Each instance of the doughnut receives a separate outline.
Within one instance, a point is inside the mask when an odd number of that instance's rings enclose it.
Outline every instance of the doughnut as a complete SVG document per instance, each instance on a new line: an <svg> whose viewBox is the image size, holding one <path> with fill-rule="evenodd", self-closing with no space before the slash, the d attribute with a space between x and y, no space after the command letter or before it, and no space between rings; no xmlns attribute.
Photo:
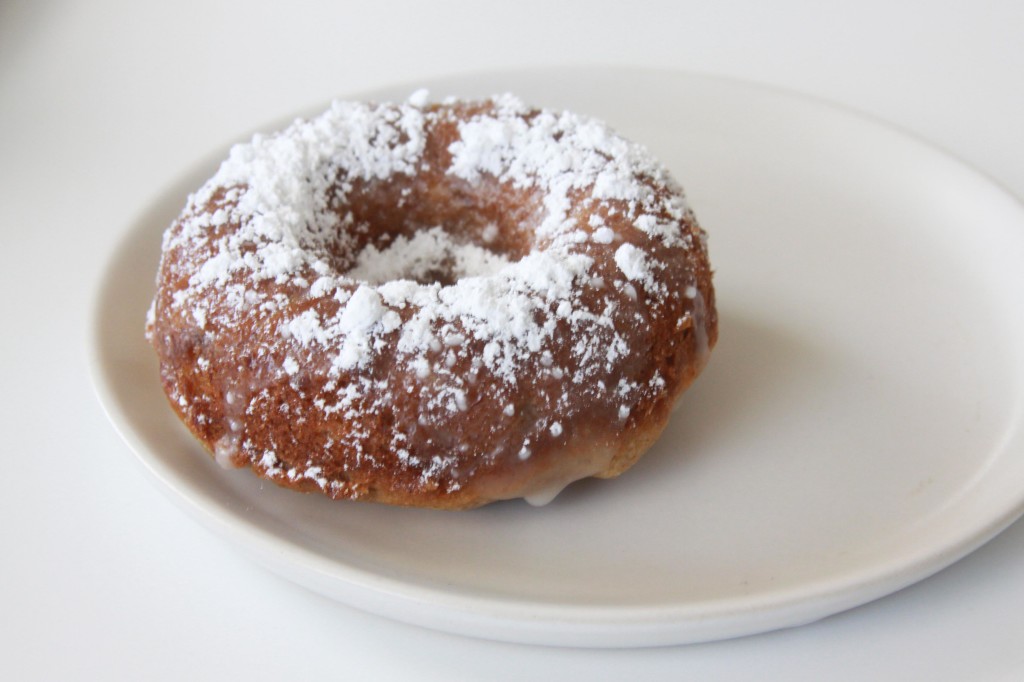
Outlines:
<svg viewBox="0 0 1024 682"><path fill-rule="evenodd" d="M233 147L215 175L189 197L183 211L164 234L155 298L146 319L146 335L156 352L163 389L176 415L221 466L244 467L281 486L336 498L445 509L464 509L515 497L541 505L578 478L617 476L636 462L664 430L676 399L704 367L717 337L717 317L705 237L674 178L644 147L621 137L600 121L572 113L532 108L513 95L429 103L425 90L400 103L334 102L325 113Z"/></svg>

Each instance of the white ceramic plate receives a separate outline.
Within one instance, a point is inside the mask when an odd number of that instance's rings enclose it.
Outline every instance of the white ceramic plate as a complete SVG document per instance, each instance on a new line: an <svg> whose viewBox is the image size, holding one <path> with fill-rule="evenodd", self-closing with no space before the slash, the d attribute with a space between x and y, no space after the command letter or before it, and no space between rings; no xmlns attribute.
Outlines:
<svg viewBox="0 0 1024 682"><path fill-rule="evenodd" d="M640 646L716 639L805 623L884 595L935 572L980 545L1020 515L1024 501L1022 393L1024 366L1024 208L986 178L910 136L831 105L757 86L685 74L617 69L559 69L453 78L428 84L435 95L476 96L511 90L534 103L594 114L653 149L680 177L710 237L720 304L721 340L707 371L685 396L663 438L635 468L616 481L576 483L546 509L511 501L460 514L337 502L278 489L243 471L221 471L191 440L164 403L153 355L141 336L163 230L217 163L203 163L174 186L130 227L98 290L93 371L99 393L118 431L159 484L194 517L286 577L349 604L409 622L468 635L532 643L595 646ZM362 95L401 100L412 86Z"/></svg>

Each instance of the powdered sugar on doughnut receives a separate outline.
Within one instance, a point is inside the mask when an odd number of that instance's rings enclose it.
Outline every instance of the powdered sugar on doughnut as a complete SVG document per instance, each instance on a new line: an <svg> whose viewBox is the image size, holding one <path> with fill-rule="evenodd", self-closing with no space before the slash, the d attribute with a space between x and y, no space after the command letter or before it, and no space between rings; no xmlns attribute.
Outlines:
<svg viewBox="0 0 1024 682"><path fill-rule="evenodd" d="M370 245L359 253L355 265L346 275L352 279L378 285L397 280L424 281L431 272L446 268L458 279L496 274L510 263L508 259L479 246L456 242L439 226L417 233L410 238L399 236L383 250Z"/></svg>
<svg viewBox="0 0 1024 682"><path fill-rule="evenodd" d="M518 98L507 94L494 99L495 111L458 125L461 138L450 146L453 157L449 172L472 182L487 173L518 188L541 187L548 214L537 230L542 233L561 230L573 225L567 211L571 205L569 192L590 188L594 199L628 201L634 209L667 209L675 221L681 220L687 211L680 192L669 202L658 201L650 184L639 181L643 175L658 184L675 185L666 170L641 146L623 139L601 122L569 112L541 111L535 114ZM655 216L640 212L636 227L674 244L683 237L676 222L659 222Z"/></svg>

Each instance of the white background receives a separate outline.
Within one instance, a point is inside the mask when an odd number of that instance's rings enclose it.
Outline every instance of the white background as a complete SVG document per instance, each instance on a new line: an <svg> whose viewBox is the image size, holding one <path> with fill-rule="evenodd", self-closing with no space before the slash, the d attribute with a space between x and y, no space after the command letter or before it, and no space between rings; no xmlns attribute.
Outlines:
<svg viewBox="0 0 1024 682"><path fill-rule="evenodd" d="M0 482L0 679L30 679L408 679L1002 680L1024 680L1024 525L1020 522L977 552L938 575L891 597L804 628L706 645L634 651L584 651L497 644L439 634L365 615L289 584L252 564L187 518L150 484L105 419L89 385L85 346L93 290L106 258L135 215L197 159L247 130L346 93L463 72L557 64L612 64L688 70L748 79L816 95L882 118L936 143L1024 197L1024 4L1016 2L822 1L616 2L433 2L152 3L0 3L0 304L2 308L0 417L5 434Z"/></svg>

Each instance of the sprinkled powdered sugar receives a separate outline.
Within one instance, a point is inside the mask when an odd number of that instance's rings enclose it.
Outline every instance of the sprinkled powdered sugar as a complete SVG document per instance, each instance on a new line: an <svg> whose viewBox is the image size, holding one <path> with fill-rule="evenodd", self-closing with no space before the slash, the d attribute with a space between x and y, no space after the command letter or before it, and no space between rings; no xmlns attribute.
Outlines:
<svg viewBox="0 0 1024 682"><path fill-rule="evenodd" d="M505 257L473 244L461 244L455 241L439 226L414 234L410 239L400 235L384 249L378 249L371 244L359 253L354 267L346 273L347 277L373 285L379 285L395 280L425 281L432 273L448 268L455 279L484 276L498 272L510 263Z"/></svg>
<svg viewBox="0 0 1024 682"><path fill-rule="evenodd" d="M173 274L184 284L167 300L165 315L186 310L196 326L214 339L245 319L261 330L258 354L276 358L279 379L295 384L308 372L323 372L323 388L311 400L321 411L358 422L362 413L386 409L396 391L415 389L360 372L386 356L429 385L423 389L418 418L443 422L445 413L463 413L482 401L492 401L505 420L517 419L514 393L524 371L576 386L549 400L559 411L557 419L541 417L507 450L526 460L538 438L568 437L578 396L614 401L612 412L624 421L641 395L659 390L658 377L622 377L618 365L634 351L618 328L640 322L624 306L633 300L655 309L671 294L658 276L666 267L656 254L693 248L700 233L688 223L689 212L675 183L645 149L616 135L603 123L573 114L531 110L512 95L495 96L486 108L458 124L458 136L449 146L448 178L472 186L491 181L538 196L538 222L531 228L535 248L516 260L487 247L498 237L497 225L485 225L475 244L437 224L375 242L361 237L369 230L344 206L366 184L419 173L430 127L452 113L428 106L422 90L400 106L339 102L318 118L293 123L286 131L235 146L216 174L192 197L180 221L165 236L164 251L183 253ZM274 475L309 478L325 489L333 485L316 467L283 469L281 449L259 448L233 430L217 452L220 460L233 448ZM397 461L454 490L460 484L443 455L426 460L409 454L408 432L396 427L390 450ZM237 414L253 414L265 391L255 385L247 387ZM604 224L626 219L645 246ZM551 353L568 328L573 342L568 351ZM581 196L591 213L578 224ZM295 292L301 292L302 305L293 307ZM359 451L359 442L336 444ZM278 380L263 373L263 384Z"/></svg>

